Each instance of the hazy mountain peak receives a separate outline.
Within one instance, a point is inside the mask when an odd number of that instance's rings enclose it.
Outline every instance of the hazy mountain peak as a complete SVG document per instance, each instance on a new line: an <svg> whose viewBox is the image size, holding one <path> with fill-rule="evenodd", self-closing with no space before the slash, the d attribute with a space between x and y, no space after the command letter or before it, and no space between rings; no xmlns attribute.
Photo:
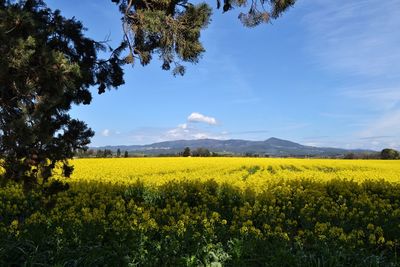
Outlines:
<svg viewBox="0 0 400 267"><path fill-rule="evenodd" d="M224 140L212 139L180 140L160 142L147 145L117 146L110 146L95 148L98 149L110 149L115 151L118 149L130 151L130 152L153 155L162 154L175 154L183 151L186 146L193 150L197 148L206 148L212 152L236 154L245 154L249 153L262 155L279 156L337 156L346 154L350 152L367 152L367 150L349 150L338 148L334 148L305 146L297 143L275 137L271 137L263 141L254 141L235 139Z"/></svg>

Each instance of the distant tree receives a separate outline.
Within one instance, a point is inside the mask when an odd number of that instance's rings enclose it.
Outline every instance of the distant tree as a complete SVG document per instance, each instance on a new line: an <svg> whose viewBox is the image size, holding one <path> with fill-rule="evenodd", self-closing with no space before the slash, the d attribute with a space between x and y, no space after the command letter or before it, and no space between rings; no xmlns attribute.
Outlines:
<svg viewBox="0 0 400 267"><path fill-rule="evenodd" d="M125 151L124 153L124 157L127 158L129 157L129 155L128 151Z"/></svg>
<svg viewBox="0 0 400 267"><path fill-rule="evenodd" d="M259 157L259 154L250 152L247 152L243 155L246 157Z"/></svg>
<svg viewBox="0 0 400 267"><path fill-rule="evenodd" d="M86 153L88 156L88 157L92 157L95 153L96 152L92 149L88 149Z"/></svg>
<svg viewBox="0 0 400 267"><path fill-rule="evenodd" d="M399 159L400 157L400 156L399 152L393 149L387 148L386 148L381 151L381 159Z"/></svg>
<svg viewBox="0 0 400 267"><path fill-rule="evenodd" d="M76 150L74 156L80 158L84 158L91 157L95 154L93 150L91 149L87 150L80 149Z"/></svg>
<svg viewBox="0 0 400 267"><path fill-rule="evenodd" d="M378 159L382 158L381 155L381 153L364 152L356 153L351 152L346 154L345 154L343 158L346 159Z"/></svg>
<svg viewBox="0 0 400 267"><path fill-rule="evenodd" d="M186 147L183 152L182 155L183 157L187 157L191 156L191 151L189 147Z"/></svg>
<svg viewBox="0 0 400 267"><path fill-rule="evenodd" d="M118 147L116 154L117 157L120 157L121 155L121 151Z"/></svg>
<svg viewBox="0 0 400 267"><path fill-rule="evenodd" d="M210 151L206 148L199 148L195 149L192 153L192 156L197 157L207 157L211 156L211 155Z"/></svg>
<svg viewBox="0 0 400 267"><path fill-rule="evenodd" d="M357 156L353 153L352 152L348 153L344 155L344 159L355 159L356 157Z"/></svg>
<svg viewBox="0 0 400 267"><path fill-rule="evenodd" d="M109 149L105 149L103 152L103 157L105 158L109 156L112 157L112 151Z"/></svg>
<svg viewBox="0 0 400 267"><path fill-rule="evenodd" d="M96 151L96 157L99 158L103 157L104 153L104 151L99 149L99 150Z"/></svg>

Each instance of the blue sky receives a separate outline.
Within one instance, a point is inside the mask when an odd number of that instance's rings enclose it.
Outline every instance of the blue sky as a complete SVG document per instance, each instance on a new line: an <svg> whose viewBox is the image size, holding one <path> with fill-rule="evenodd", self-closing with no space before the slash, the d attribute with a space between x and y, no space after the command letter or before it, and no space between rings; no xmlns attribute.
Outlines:
<svg viewBox="0 0 400 267"><path fill-rule="evenodd" d="M201 39L206 50L200 62L195 65L188 65L185 77L173 77L171 73L161 70L160 63L155 60L148 66L126 66L125 71L126 85L99 96L93 87L94 98L91 105L74 107L70 115L86 122L96 133L91 146L130 144L145 144L167 140L206 138L263 140L273 136L309 145L351 148L366 148L379 150L385 147L400 148L400 16L400 0L364 0L354 1L298 0L295 6L276 21L250 29L243 27L237 18L239 9L225 14L215 8L211 24L202 34ZM117 7L108 0L95 1L83 0L58 1L48 0L48 5L53 8L59 8L66 17L76 16L88 28L87 35L97 40L111 39L111 44L120 42L122 32Z"/></svg>

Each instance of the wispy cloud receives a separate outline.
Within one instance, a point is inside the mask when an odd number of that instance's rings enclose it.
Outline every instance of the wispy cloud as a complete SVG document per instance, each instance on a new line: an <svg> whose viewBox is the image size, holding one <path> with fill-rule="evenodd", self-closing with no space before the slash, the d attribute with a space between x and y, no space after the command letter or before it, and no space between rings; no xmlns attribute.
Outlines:
<svg viewBox="0 0 400 267"><path fill-rule="evenodd" d="M384 147L389 147L400 148L400 86L396 87L376 88L362 88L346 90L344 91L343 96L354 99L373 112L365 115L364 122L354 134L355 138L366 147L370 147L376 149L380 149Z"/></svg>
<svg viewBox="0 0 400 267"><path fill-rule="evenodd" d="M101 131L101 135L105 137L111 136L110 135L110 130L109 129L105 129Z"/></svg>
<svg viewBox="0 0 400 267"><path fill-rule="evenodd" d="M205 139L209 138L214 139L224 139L226 138L226 134L222 133L214 132L196 128L195 127L184 130L183 131L181 127L178 127L167 130L166 132L161 133L161 138L163 141L172 140L182 140L201 139Z"/></svg>
<svg viewBox="0 0 400 267"><path fill-rule="evenodd" d="M341 89L331 89L340 93L335 96L340 101L334 109L318 114L326 118L341 122L346 129L341 131L340 136L336 135L325 139L309 139L305 141L310 143L332 145L347 148L367 148L379 150L388 146L400 148L400 119L400 35L396 34L400 23L400 2L396 0L381 1L377 0L366 0L352 1L340 0L334 1L317 0L307 3L308 8L302 19L302 23L306 28L306 38L307 50L317 66L329 73L339 74L341 84L346 84Z"/></svg>
<svg viewBox="0 0 400 267"><path fill-rule="evenodd" d="M397 136L390 135L388 136L370 136L359 138L362 139L368 140L383 139L390 139L395 137Z"/></svg>
<svg viewBox="0 0 400 267"><path fill-rule="evenodd" d="M213 88L218 88L218 92L225 92L226 96L222 101L236 105L239 105L259 102L261 99L252 81L254 80L254 72L244 69L240 60L236 59L242 54L228 53L224 47L222 39L225 41L227 36L223 37L218 35L207 38L210 43L207 52L202 62L200 62L199 73L195 75L201 75L205 81L212 81L209 86ZM213 43L215 48L211 48Z"/></svg>
<svg viewBox="0 0 400 267"><path fill-rule="evenodd" d="M339 111L340 112L323 112L319 113L320 116L332 119L336 119L351 120L358 119L362 116L358 114L355 114L343 113Z"/></svg>
<svg viewBox="0 0 400 267"><path fill-rule="evenodd" d="M360 137L364 138L372 136L376 136L380 137L385 136L396 136L397 142L400 147L400 109L396 109L386 113L381 116L375 121L371 121L370 125L360 132L359 135Z"/></svg>
<svg viewBox="0 0 400 267"><path fill-rule="evenodd" d="M207 116L197 112L194 112L190 114L187 119L188 122L192 122L196 123L197 122L201 122L206 123L210 125L215 125L217 124L217 120L213 117Z"/></svg>
<svg viewBox="0 0 400 267"><path fill-rule="evenodd" d="M363 104L369 105L375 109L385 110L389 110L397 107L400 103L400 86L396 87L374 88L364 88L367 86L362 86L362 88L350 88L343 90L341 94L344 96L355 99L359 101L363 101Z"/></svg>
<svg viewBox="0 0 400 267"><path fill-rule="evenodd" d="M333 69L352 75L375 76L398 76L400 67L400 35L396 33L400 24L400 1L396 0L389 0L385 1L375 0L361 0L357 1L339 0L335 1L317 0L312 3L313 7L312 11L305 15L302 22L305 24L309 32L309 50L313 56L316 56L319 63L322 67Z"/></svg>

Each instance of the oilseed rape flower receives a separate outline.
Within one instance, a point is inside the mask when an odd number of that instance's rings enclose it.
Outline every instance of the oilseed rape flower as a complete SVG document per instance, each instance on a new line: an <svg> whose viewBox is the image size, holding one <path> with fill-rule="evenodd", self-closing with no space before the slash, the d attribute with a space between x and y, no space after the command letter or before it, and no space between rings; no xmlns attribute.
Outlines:
<svg viewBox="0 0 400 267"><path fill-rule="evenodd" d="M116 158L112 159L76 159L71 162L75 167L75 171L69 181L70 189L55 195L46 195L40 190L25 192L20 184L10 183L0 186L0 266L12 264L18 266L34 262L42 265L113 266L209 266L213 263L222 266L240 266L281 265L284 258L290 266L309 266L318 261L323 265L346 265L350 262L357 266L382 265L395 267L400 245L400 161L245 158Z"/></svg>

